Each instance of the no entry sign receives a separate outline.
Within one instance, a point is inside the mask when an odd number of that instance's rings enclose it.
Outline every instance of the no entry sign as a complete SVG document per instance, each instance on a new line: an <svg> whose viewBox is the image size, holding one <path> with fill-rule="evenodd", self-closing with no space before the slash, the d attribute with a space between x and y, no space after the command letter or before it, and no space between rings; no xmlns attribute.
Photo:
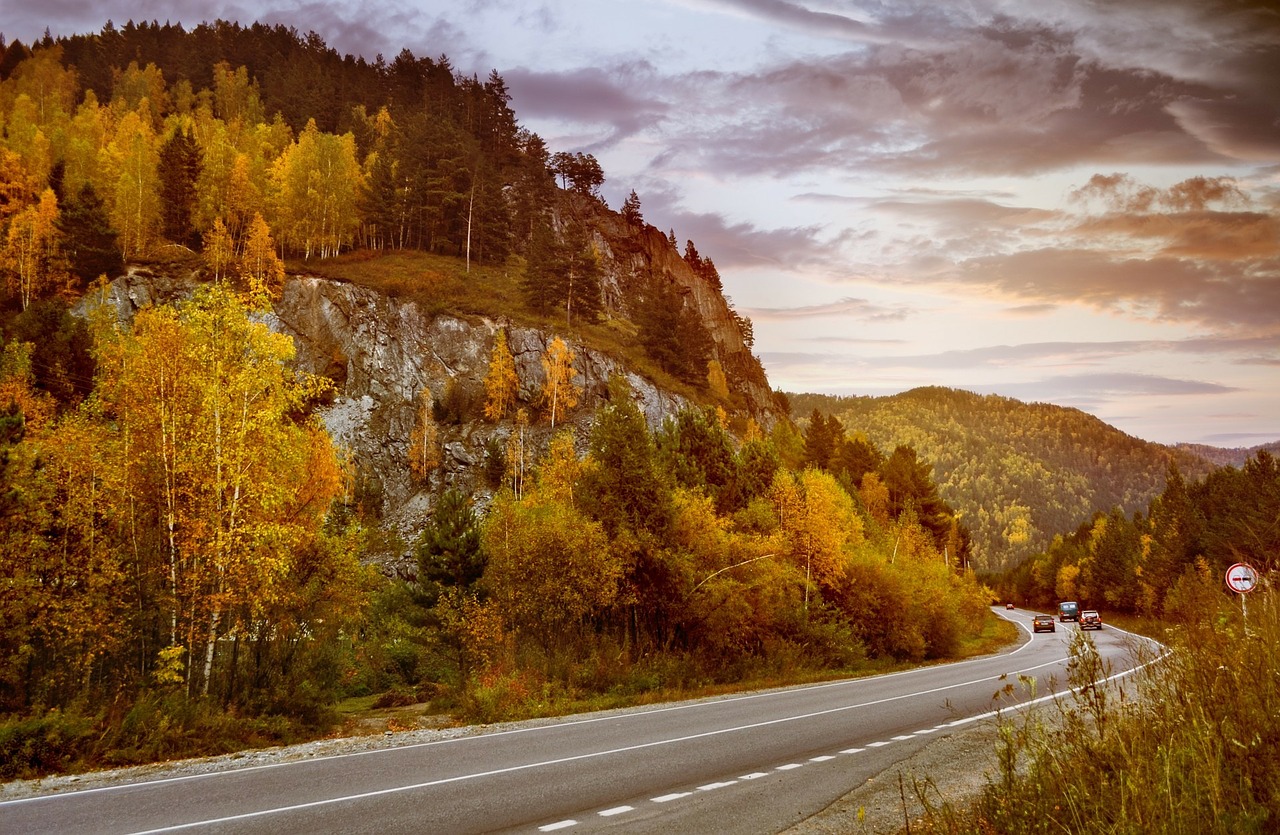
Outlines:
<svg viewBox="0 0 1280 835"><path fill-rule="evenodd" d="M1236 593L1244 594L1253 591L1258 582L1258 572L1251 566L1244 563L1235 563L1227 570L1225 578L1227 586Z"/></svg>

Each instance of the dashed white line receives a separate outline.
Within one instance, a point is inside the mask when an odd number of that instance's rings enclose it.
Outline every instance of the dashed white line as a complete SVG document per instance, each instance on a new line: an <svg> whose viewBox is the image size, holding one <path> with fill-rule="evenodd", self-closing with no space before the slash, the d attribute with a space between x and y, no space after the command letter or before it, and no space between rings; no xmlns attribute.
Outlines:
<svg viewBox="0 0 1280 835"><path fill-rule="evenodd" d="M925 729L916 731L913 735L919 736L920 735L925 735L933 733L939 730L938 726L933 728Z"/></svg>
<svg viewBox="0 0 1280 835"><path fill-rule="evenodd" d="M836 758L831 755L823 755L810 758L809 762L816 762L814 763L830 761Z"/></svg>
<svg viewBox="0 0 1280 835"><path fill-rule="evenodd" d="M727 782L718 782L697 787L699 791L712 791L718 789L735 785L736 781L731 781Z"/></svg>
<svg viewBox="0 0 1280 835"><path fill-rule="evenodd" d="M659 803L664 803L676 800L690 796L693 792L678 792L652 798L652 802Z"/></svg>
<svg viewBox="0 0 1280 835"><path fill-rule="evenodd" d="M904 741L912 739L912 735L901 735L897 736L894 736L891 741Z"/></svg>
<svg viewBox="0 0 1280 835"><path fill-rule="evenodd" d="M892 740L886 741L880 741L868 743L868 747L882 747L891 744Z"/></svg>
<svg viewBox="0 0 1280 835"><path fill-rule="evenodd" d="M538 827L540 832L548 832L555 831L571 827L577 825L577 821L570 819Z"/></svg>
<svg viewBox="0 0 1280 835"><path fill-rule="evenodd" d="M845 754L854 754L863 752L866 749L862 748L852 748L848 749L843 749L838 753Z"/></svg>
<svg viewBox="0 0 1280 835"><path fill-rule="evenodd" d="M742 780L752 780L767 776L767 774L763 772L756 772L749 774L740 776L739 779Z"/></svg>
<svg viewBox="0 0 1280 835"><path fill-rule="evenodd" d="M781 771L785 771L794 769L802 767L803 764L799 763L791 763L780 766L778 766L776 770Z"/></svg>
<svg viewBox="0 0 1280 835"><path fill-rule="evenodd" d="M626 806L621 806L601 811L597 814L602 817L609 817L634 811L634 807L628 805Z"/></svg>

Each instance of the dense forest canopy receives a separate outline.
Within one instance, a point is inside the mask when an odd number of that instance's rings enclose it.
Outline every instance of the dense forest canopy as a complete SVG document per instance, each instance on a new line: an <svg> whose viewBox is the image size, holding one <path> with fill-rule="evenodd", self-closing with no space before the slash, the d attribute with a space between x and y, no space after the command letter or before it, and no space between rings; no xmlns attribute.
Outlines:
<svg viewBox="0 0 1280 835"><path fill-rule="evenodd" d="M405 49L390 62L339 55L316 35L278 26L216 22L185 31L180 25L142 23L26 45L7 44L0 59L0 272L5 276L5 303L25 309L45 296L74 297L100 276L114 277L129 263L200 251L216 276L241 280L240 258L268 235L281 259L326 257L353 252L417 251L464 258L467 264L511 266L524 273L522 300L509 300L545 318L562 313L566 327L599 321L604 306L599 235L592 223L604 207L598 193L605 174L592 154L550 150L542 138L518 125L504 79L494 70L485 79L456 72L446 56L420 59ZM639 323L639 341L660 369L691 385L705 387L713 348L692 301L644 265L625 313ZM762 385L764 373L751 352L751 322L730 310L729 320L748 349L718 356L720 372ZM718 295L721 285L713 263L687 241L685 262ZM634 191L623 204L622 217L633 238L648 232Z"/></svg>
<svg viewBox="0 0 1280 835"><path fill-rule="evenodd" d="M1198 456L1134 438L1081 411L1048 404L1031 404L993 395L984 396L940 387L925 387L889 397L841 397L807 394L789 394L793 416L801 417L816 409L839 420L848 432L884 449L900 443L910 445L932 466L940 495L959 511L973 538L973 557L978 567L993 570L1011 567L1048 546L1054 534L1071 530L1095 511L1116 507L1127 513L1143 509L1163 488L1168 467L1174 463L1189 477L1205 476L1212 467Z"/></svg>

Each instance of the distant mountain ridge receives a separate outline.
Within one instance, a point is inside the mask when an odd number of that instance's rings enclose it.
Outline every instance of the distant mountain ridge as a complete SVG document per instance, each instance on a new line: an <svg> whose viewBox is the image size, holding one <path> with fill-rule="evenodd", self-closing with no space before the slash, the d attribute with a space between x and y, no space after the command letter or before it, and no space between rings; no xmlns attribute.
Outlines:
<svg viewBox="0 0 1280 835"><path fill-rule="evenodd" d="M1176 449L1195 455L1217 466L1233 466L1239 468L1249 459L1255 457L1259 451L1266 451L1274 455L1280 455L1280 441L1276 441L1246 448L1239 447L1233 448L1225 448L1202 444L1186 443L1179 443L1172 446Z"/></svg>
<svg viewBox="0 0 1280 835"><path fill-rule="evenodd" d="M925 387L886 397L837 396L788 393L793 419L804 420L815 410L839 418L850 437L860 433L887 455L900 443L914 447L921 458L932 464L940 495L957 511L972 534L973 564L980 569L1002 569L1046 548L1055 534L1073 531L1096 511L1120 507L1127 513L1146 510L1151 499L1163 490L1169 466L1175 464L1186 479L1199 479L1221 464L1196 448L1171 447L1135 438L1078 409L939 387Z"/></svg>

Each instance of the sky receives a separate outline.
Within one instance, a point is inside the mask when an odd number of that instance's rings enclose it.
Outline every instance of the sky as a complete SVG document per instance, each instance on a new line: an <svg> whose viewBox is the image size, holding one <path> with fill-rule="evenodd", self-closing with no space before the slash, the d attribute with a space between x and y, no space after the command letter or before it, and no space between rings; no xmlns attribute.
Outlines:
<svg viewBox="0 0 1280 835"><path fill-rule="evenodd" d="M284 24L320 34L338 53L393 59L403 48L422 58L447 55L457 70L484 78L495 68L507 82L518 120L553 149L595 154L607 178L601 194L615 210L634 189L646 220L714 260L734 308L754 322L755 347L775 390L882 396L929 384L1075 407L1145 440L1247 447L1280 439L1280 13L1274 3L1237 0L618 0L381 0L377 3L69 0L0 0L0 29L9 40L99 31L108 19L196 24L215 19Z"/></svg>

